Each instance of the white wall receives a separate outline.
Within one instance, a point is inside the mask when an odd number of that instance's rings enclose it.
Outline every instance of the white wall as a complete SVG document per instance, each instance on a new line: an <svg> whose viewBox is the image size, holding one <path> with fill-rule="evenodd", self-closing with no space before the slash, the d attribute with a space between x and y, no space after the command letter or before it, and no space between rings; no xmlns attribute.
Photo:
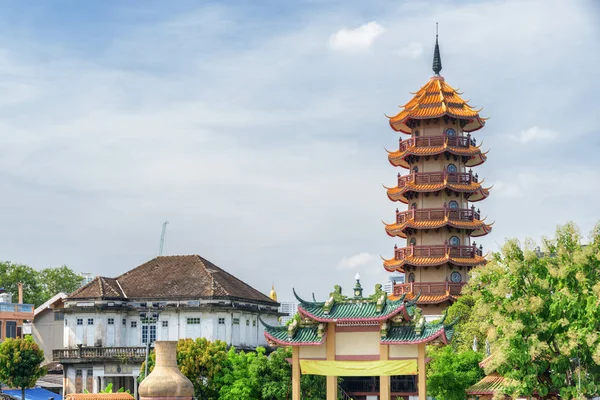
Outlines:
<svg viewBox="0 0 600 400"><path fill-rule="evenodd" d="M160 312L156 327L156 340L176 340L189 337L193 339L203 337L212 341L220 339L226 341L228 345L255 347L259 345L267 345L264 336L264 328L258 319L258 313L245 311L221 311L209 312L183 309L173 310L168 309ZM138 315L126 312L91 310L79 310L65 315L66 322L63 326L63 347L75 347L81 342L85 346L89 345L114 346L145 346L142 342L142 323ZM273 315L262 315L263 320L269 324L278 325L277 317ZM114 329L114 338L113 343L108 343L108 329ZM200 325L188 324L189 318L200 319ZM114 325L108 325L108 318L114 318ZM77 325L77 319L82 320L83 325ZM93 319L93 325L88 324L89 319ZM93 338L93 342L88 342L88 338ZM132 322L136 323L136 327L132 327ZM163 321L168 325L163 328ZM121 324L124 318L126 325ZM233 322L239 320L239 325Z"/></svg>

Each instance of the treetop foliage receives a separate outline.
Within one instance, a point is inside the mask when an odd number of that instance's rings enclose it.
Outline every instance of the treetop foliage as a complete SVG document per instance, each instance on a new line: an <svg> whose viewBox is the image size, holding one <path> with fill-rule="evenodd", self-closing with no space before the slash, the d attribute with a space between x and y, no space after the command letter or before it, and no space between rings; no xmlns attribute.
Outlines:
<svg viewBox="0 0 600 400"><path fill-rule="evenodd" d="M84 278L66 266L51 268L46 268L39 271L26 265L20 264L14 264L10 262L0 262L0 286L13 295L13 302L17 302L18 288L17 286L19 282L23 282L23 295L24 303L28 304L32 304L36 307L42 304L53 296L60 292L70 293L79 288Z"/></svg>
<svg viewBox="0 0 600 400"><path fill-rule="evenodd" d="M582 234L572 222L558 227L554 238L544 238L540 248L530 239L521 244L517 239L507 240L499 253L494 254L490 262L473 270L464 296L449 309L449 317L460 317L453 346L456 350L467 351L476 336L480 344L490 341L493 357L486 367L486 372L498 371L508 383L504 393L514 396L546 395L550 392L559 392L562 398L582 398L600 393L600 224L591 233L589 244L582 246Z"/></svg>

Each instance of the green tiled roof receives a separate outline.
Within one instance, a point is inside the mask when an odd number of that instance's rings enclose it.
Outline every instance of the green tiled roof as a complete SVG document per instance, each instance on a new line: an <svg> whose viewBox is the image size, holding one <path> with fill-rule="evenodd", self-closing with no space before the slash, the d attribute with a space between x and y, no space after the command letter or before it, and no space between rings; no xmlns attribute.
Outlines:
<svg viewBox="0 0 600 400"><path fill-rule="evenodd" d="M298 307L299 312L308 316L320 322L324 322L336 320L339 321L356 321L379 320L385 320L392 317L398 313L403 312L405 317L410 318L410 314L407 313L404 306L404 301L393 301L387 300L380 313L376 308L376 302L365 300L351 300L346 302L335 303L329 313L326 314L323 306L317 303L301 303Z"/></svg>
<svg viewBox="0 0 600 400"><path fill-rule="evenodd" d="M425 323L421 333L417 333L417 329L414 325L410 324L395 326L391 326L388 331L387 336L381 338L381 344L411 344L427 342L438 338L444 342L450 342L451 339L454 333L454 324L446 325L446 326L442 323L437 323L433 324Z"/></svg>
<svg viewBox="0 0 600 400"><path fill-rule="evenodd" d="M318 344L322 343L326 335L325 333L322 337L318 337L317 332L317 326L305 327L299 327L291 339L288 335L288 331L287 327L271 326L265 324L261 321L265 327L265 337L283 345L287 344L291 345L296 344Z"/></svg>

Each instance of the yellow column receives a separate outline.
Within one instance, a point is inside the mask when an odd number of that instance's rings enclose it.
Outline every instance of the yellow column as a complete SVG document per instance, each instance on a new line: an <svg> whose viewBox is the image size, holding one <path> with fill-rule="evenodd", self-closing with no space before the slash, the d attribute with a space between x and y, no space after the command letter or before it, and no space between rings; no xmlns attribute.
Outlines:
<svg viewBox="0 0 600 400"><path fill-rule="evenodd" d="M292 346L292 400L300 400L300 379L301 375L300 373L299 346Z"/></svg>
<svg viewBox="0 0 600 400"><path fill-rule="evenodd" d="M390 376L380 376L380 395L379 400L391 400ZM389 360L389 345L380 344L380 360L386 361Z"/></svg>
<svg viewBox="0 0 600 400"><path fill-rule="evenodd" d="M418 344L418 396L419 400L427 400L426 389L426 380L425 357L425 352L426 346L423 342L422 344Z"/></svg>
<svg viewBox="0 0 600 400"><path fill-rule="evenodd" d="M326 356L328 361L335 361L335 355L336 351L335 344L335 323L329 322L327 328L326 351ZM337 376L327 376L327 400L337 400L337 394L338 390L337 385Z"/></svg>

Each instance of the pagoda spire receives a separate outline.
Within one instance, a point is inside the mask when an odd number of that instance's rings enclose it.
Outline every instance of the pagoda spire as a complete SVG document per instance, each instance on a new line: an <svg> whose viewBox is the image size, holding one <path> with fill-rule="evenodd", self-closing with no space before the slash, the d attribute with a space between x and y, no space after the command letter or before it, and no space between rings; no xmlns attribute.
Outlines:
<svg viewBox="0 0 600 400"><path fill-rule="evenodd" d="M436 39L434 51L433 62L433 66L432 68L436 76L439 76L439 74L442 69L442 65L439 47L438 40L438 24L436 21Z"/></svg>

